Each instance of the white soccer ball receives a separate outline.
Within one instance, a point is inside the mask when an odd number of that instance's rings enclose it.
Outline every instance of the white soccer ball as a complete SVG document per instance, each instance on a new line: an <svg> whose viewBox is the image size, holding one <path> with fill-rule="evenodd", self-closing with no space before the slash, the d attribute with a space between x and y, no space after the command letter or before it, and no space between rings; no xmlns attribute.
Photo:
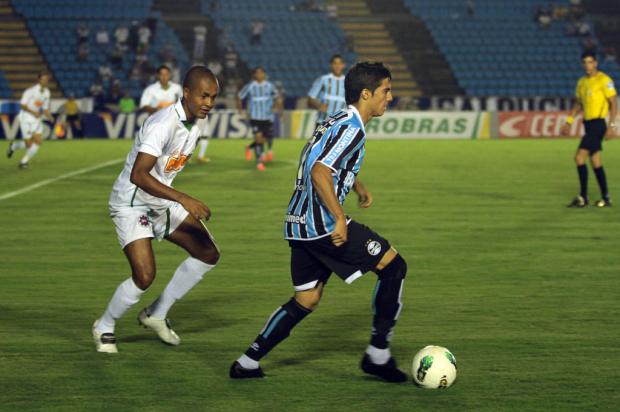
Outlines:
<svg viewBox="0 0 620 412"><path fill-rule="evenodd" d="M414 382L417 386L428 389L449 388L454 382L457 375L457 371L456 360L453 354L445 347L429 345L420 350L414 357L412 374Z"/></svg>

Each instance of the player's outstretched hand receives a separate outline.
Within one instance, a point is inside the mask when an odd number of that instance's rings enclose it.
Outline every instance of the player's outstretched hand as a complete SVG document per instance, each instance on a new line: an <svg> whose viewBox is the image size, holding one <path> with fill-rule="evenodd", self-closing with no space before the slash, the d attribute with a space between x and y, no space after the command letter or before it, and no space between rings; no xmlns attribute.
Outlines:
<svg viewBox="0 0 620 412"><path fill-rule="evenodd" d="M336 219L335 228L331 235L332 243L337 247L339 247L346 243L348 238L348 229L347 227L346 218Z"/></svg>
<svg viewBox="0 0 620 412"><path fill-rule="evenodd" d="M605 136L605 140L609 140L617 136L617 127L615 123L613 125L611 122L608 126L607 131Z"/></svg>
<svg viewBox="0 0 620 412"><path fill-rule="evenodd" d="M371 193L369 191L365 191L361 193L358 193L358 206L361 208L367 208L371 206L373 202L373 198Z"/></svg>
<svg viewBox="0 0 620 412"><path fill-rule="evenodd" d="M210 218L211 214L210 208L205 204L197 200L187 196L180 201L181 205L195 218L198 220L204 219L207 220Z"/></svg>
<svg viewBox="0 0 620 412"><path fill-rule="evenodd" d="M564 136L568 136L570 132L570 127L571 127L568 123L564 123L561 128L560 131L561 135Z"/></svg>

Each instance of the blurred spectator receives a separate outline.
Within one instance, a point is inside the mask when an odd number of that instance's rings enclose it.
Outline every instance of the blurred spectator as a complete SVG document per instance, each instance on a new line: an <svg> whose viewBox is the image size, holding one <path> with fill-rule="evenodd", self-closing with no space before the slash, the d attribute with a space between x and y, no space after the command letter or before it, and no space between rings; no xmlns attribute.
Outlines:
<svg viewBox="0 0 620 412"><path fill-rule="evenodd" d="M561 21L566 19L569 13L568 7L560 5L561 6L556 6L553 8L552 15L552 19L556 21Z"/></svg>
<svg viewBox="0 0 620 412"><path fill-rule="evenodd" d="M89 92L90 96L94 99L94 110L100 110L104 109L104 104L103 87L101 79L97 78L89 88Z"/></svg>
<svg viewBox="0 0 620 412"><path fill-rule="evenodd" d="M127 114L135 112L136 108L136 105L134 100L131 96L128 91L124 91L123 95L119 101L118 104L118 112L121 113Z"/></svg>
<svg viewBox="0 0 620 412"><path fill-rule="evenodd" d="M583 37L589 36L591 32L589 24L583 21L580 21L575 24L576 32L577 35Z"/></svg>
<svg viewBox="0 0 620 412"><path fill-rule="evenodd" d="M174 47L170 42L166 42L162 47L159 52L159 56L161 61L166 61L175 60L176 58L176 51Z"/></svg>
<svg viewBox="0 0 620 412"><path fill-rule="evenodd" d="M475 4L474 0L466 0L465 3L466 11L466 15L471 18L475 16Z"/></svg>
<svg viewBox="0 0 620 412"><path fill-rule="evenodd" d="M130 50L134 52L134 53L138 50L139 36L138 32L140 26L138 21L134 19L131 23L129 30L129 34L127 44Z"/></svg>
<svg viewBox="0 0 620 412"><path fill-rule="evenodd" d="M104 63L99 66L98 73L100 78L105 81L109 80L112 78L113 74L112 70L108 63Z"/></svg>
<svg viewBox="0 0 620 412"><path fill-rule="evenodd" d="M120 48L122 52L123 51L127 49L127 43L129 36L129 31L127 27L123 25L119 25L116 29L114 33L114 36L116 40L116 44L117 48Z"/></svg>
<svg viewBox="0 0 620 412"><path fill-rule="evenodd" d="M193 28L194 34L194 39L193 58L194 62L202 64L204 57L206 39L207 31L207 27L203 25L198 25Z"/></svg>
<svg viewBox="0 0 620 412"><path fill-rule="evenodd" d="M65 129L71 128L72 132L75 137L82 137L82 128L80 118L80 109L79 104L75 97L74 93L70 93L68 99L62 107L61 110L66 115L65 120L65 124L63 125Z"/></svg>
<svg viewBox="0 0 620 412"><path fill-rule="evenodd" d="M551 11L548 9L543 7L539 7L536 12L535 19L538 24L540 28L545 28L543 29L549 28L552 22L552 18Z"/></svg>
<svg viewBox="0 0 620 412"><path fill-rule="evenodd" d="M596 53L597 51L597 47L596 43L592 37L584 37L581 42L582 50L585 52L589 52Z"/></svg>
<svg viewBox="0 0 620 412"><path fill-rule="evenodd" d="M207 66L213 73L216 77L218 77L222 74L223 68L222 64L217 60L211 60L207 65Z"/></svg>
<svg viewBox="0 0 620 412"><path fill-rule="evenodd" d="M109 34L105 27L101 26L99 30L97 31L96 36L96 42L98 47L105 50L108 48L110 39Z"/></svg>
<svg viewBox="0 0 620 412"><path fill-rule="evenodd" d="M337 19L338 17L338 7L335 3L331 3L331 2L327 5L326 9L327 13L327 17L331 19Z"/></svg>
<svg viewBox="0 0 620 412"><path fill-rule="evenodd" d="M110 61L115 67L120 68L121 62L122 64L123 55L123 51L122 47L117 44L112 51L110 55Z"/></svg>
<svg viewBox="0 0 620 412"><path fill-rule="evenodd" d="M115 79L111 85L108 93L105 97L104 102L105 107L110 111L117 111L118 109L117 105L122 96L122 93L119 80Z"/></svg>
<svg viewBox="0 0 620 412"><path fill-rule="evenodd" d="M78 25L77 30L78 40L78 44L87 43L90 31L87 25L83 23L82 23Z"/></svg>
<svg viewBox="0 0 620 412"><path fill-rule="evenodd" d="M137 52L146 54L148 50L148 46L150 41L151 36L151 32L150 28L143 24L138 30L138 43Z"/></svg>
<svg viewBox="0 0 620 412"><path fill-rule="evenodd" d="M219 0L212 0L210 3L209 8L209 12L210 14L214 14L219 8Z"/></svg>
<svg viewBox="0 0 620 412"><path fill-rule="evenodd" d="M236 76L236 73L238 58L237 54L232 47L229 47L224 57L225 59L225 75L229 80Z"/></svg>
<svg viewBox="0 0 620 412"><path fill-rule="evenodd" d="M78 58L80 61L84 61L88 60L89 52L89 47L87 42L83 42L85 43L80 43L78 47Z"/></svg>
<svg viewBox="0 0 620 412"><path fill-rule="evenodd" d="M250 29L251 33L250 42L252 44L260 44L262 39L262 35L264 31L265 25L265 23L261 20L254 20L251 24Z"/></svg>
<svg viewBox="0 0 620 412"><path fill-rule="evenodd" d="M604 61L607 62L616 62L617 60L616 52L614 48L612 47L606 47L604 51Z"/></svg>

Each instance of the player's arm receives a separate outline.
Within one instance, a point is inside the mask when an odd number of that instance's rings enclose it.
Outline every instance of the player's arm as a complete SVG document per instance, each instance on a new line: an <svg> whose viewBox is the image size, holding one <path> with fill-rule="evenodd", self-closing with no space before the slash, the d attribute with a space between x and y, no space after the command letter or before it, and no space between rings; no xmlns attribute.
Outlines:
<svg viewBox="0 0 620 412"><path fill-rule="evenodd" d="M618 104L617 103L617 97L615 94L614 96L608 97L609 107L610 107L609 114L609 123L608 125L610 130L610 134L612 134L616 132L616 121Z"/></svg>
<svg viewBox="0 0 620 412"><path fill-rule="evenodd" d="M573 105L571 109L570 113L561 129L561 133L564 135L568 135L570 128L573 123L575 118L582 110L582 105L579 99L577 99Z"/></svg>
<svg viewBox="0 0 620 412"><path fill-rule="evenodd" d="M321 92L322 84L321 78L318 78L313 85L308 93L308 106L316 110L323 112L327 112L327 104L322 104L318 99Z"/></svg>
<svg viewBox="0 0 620 412"><path fill-rule="evenodd" d="M311 175L313 186L322 202L327 208L336 221L334 232L330 235L335 246L340 246L347 241L347 229L346 218L343 207L340 204L335 193L332 175L332 169L322 163L318 162L312 166Z"/></svg>
<svg viewBox="0 0 620 412"><path fill-rule="evenodd" d="M29 113L38 118L41 114L38 112L30 109L27 105L23 104L20 105L21 110L22 110Z"/></svg>
<svg viewBox="0 0 620 412"><path fill-rule="evenodd" d="M131 182L150 195L160 198L178 202L194 217L199 220L203 218L209 219L211 212L208 206L184 193L183 193L163 184L149 173L155 165L158 158L152 155L143 152L139 152L134 163L130 178Z"/></svg>
<svg viewBox="0 0 620 412"><path fill-rule="evenodd" d="M353 186L353 190L357 193L358 197L358 206L361 208L366 208L370 207L373 201L372 195L366 188L362 183L362 182L356 179Z"/></svg>
<svg viewBox="0 0 620 412"><path fill-rule="evenodd" d="M143 92L143 93L140 100L140 110L141 110L150 114L155 113L158 109L157 107L151 106L151 105L155 99L152 95L152 94L148 88Z"/></svg>

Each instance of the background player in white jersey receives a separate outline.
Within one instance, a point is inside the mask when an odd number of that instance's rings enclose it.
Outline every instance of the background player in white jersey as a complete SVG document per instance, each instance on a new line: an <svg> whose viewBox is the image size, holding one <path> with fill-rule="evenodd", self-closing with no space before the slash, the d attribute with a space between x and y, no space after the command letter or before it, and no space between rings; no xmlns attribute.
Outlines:
<svg viewBox="0 0 620 412"><path fill-rule="evenodd" d="M267 80L267 75L265 69L260 66L254 69L253 76L253 80L245 85L239 92L237 98L237 108L245 117L249 117L251 127L254 134L254 142L246 147L246 160L251 160L252 155L251 152L254 149L256 160L258 170L264 171L264 160L273 161L272 143L273 145L273 134L274 112L281 111L282 103L278 92L276 88L271 82ZM268 143L268 152L264 157L264 144ZM247 111L243 110L243 101L247 99Z"/></svg>
<svg viewBox="0 0 620 412"><path fill-rule="evenodd" d="M25 90L20 101L20 111L18 115L18 119L22 136L22 141L11 142L7 150L7 157L11 158L15 150L22 149L27 149L19 164L19 168L27 168L29 160L37 153L42 142L43 134L42 116L48 120L54 121L49 111L50 103L50 92L48 88L49 78L49 74L45 72L41 72L38 76L38 83Z"/></svg>
<svg viewBox="0 0 620 412"><path fill-rule="evenodd" d="M148 307L141 311L138 318L139 323L154 330L163 342L177 346L181 340L171 328L166 316L173 303L182 297L201 280L205 273L214 268L219 258L219 251L214 241L200 220L210 218L211 211L204 203L172 188L172 181L183 168L195 148L200 133L195 123L199 119L204 119L213 107L219 90L217 79L210 70L203 66L193 66L183 80L183 96L175 104L161 110L148 118L138 133L131 151L127 157L124 168L114 184L109 201L111 216L116 228L118 238L132 270L132 276L121 283L116 290L103 315L94 322L92 332L98 352L116 353L115 323L140 297L153 281L155 276L155 262L151 242L152 238L165 239L185 249L191 255L181 263L161 295Z"/></svg>
<svg viewBox="0 0 620 412"><path fill-rule="evenodd" d="M345 78L344 72L345 66L344 58L340 55L336 54L331 57L330 62L330 73L324 75L316 79L308 93L308 105L312 108L318 110L317 125L325 121L328 117L345 108L346 108L344 80Z"/></svg>
<svg viewBox="0 0 620 412"><path fill-rule="evenodd" d="M140 109L151 114L163 108L170 106L183 96L183 91L180 85L171 81L171 71L167 66L163 65L157 69L158 81L148 86L144 91L140 100Z"/></svg>

